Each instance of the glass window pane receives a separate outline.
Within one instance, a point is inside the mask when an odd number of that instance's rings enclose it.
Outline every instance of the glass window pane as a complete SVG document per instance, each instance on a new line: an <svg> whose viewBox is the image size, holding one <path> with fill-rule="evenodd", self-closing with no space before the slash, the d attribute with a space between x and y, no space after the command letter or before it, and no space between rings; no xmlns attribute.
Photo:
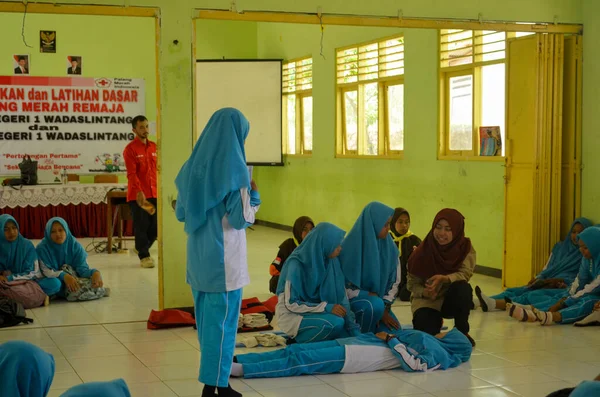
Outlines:
<svg viewBox="0 0 600 397"><path fill-rule="evenodd" d="M365 154L370 155L378 155L378 105L379 101L378 94L378 83L373 83L364 85L364 107L365 111L364 118L366 136L365 143Z"/></svg>
<svg viewBox="0 0 600 397"><path fill-rule="evenodd" d="M346 150L357 150L357 129L358 125L357 110L357 97L358 99L357 91L346 91L344 94L345 120L346 144Z"/></svg>
<svg viewBox="0 0 600 397"><path fill-rule="evenodd" d="M473 75L466 75L464 76L451 77L449 83L450 132L449 145L450 150L472 150L473 146L473 127L472 123L473 113L472 101L473 97Z"/></svg>
<svg viewBox="0 0 600 397"><path fill-rule="evenodd" d="M296 154L296 99L295 95L287 95L287 120L288 142L288 154Z"/></svg>
<svg viewBox="0 0 600 397"><path fill-rule="evenodd" d="M312 151L313 143L313 98L310 96L303 98L303 122L304 144L304 151Z"/></svg>
<svg viewBox="0 0 600 397"><path fill-rule="evenodd" d="M496 64L482 67L482 107L481 105L482 115L481 126L500 126L501 140L498 144L502 147L502 155L504 155L505 129L505 64Z"/></svg>
<svg viewBox="0 0 600 397"><path fill-rule="evenodd" d="M389 86L387 91L388 117L389 138L390 146L390 150L396 151L405 149L403 143L404 137L404 125L403 102L404 88L403 84Z"/></svg>

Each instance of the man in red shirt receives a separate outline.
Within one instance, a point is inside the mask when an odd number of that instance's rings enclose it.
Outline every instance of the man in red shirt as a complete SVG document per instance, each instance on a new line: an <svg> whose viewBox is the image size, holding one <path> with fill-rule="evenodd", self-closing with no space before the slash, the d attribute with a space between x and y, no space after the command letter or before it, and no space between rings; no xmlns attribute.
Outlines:
<svg viewBox="0 0 600 397"><path fill-rule="evenodd" d="M132 120L133 133L137 136L126 147L123 154L127 172L128 183L127 200L130 206L133 219L135 238L135 245L142 268L151 268L155 266L154 261L150 255L149 251L157 237L157 215L156 211L157 201L157 189L156 185L157 177L157 159L156 144L148 139L149 131L149 123L145 116L139 115Z"/></svg>

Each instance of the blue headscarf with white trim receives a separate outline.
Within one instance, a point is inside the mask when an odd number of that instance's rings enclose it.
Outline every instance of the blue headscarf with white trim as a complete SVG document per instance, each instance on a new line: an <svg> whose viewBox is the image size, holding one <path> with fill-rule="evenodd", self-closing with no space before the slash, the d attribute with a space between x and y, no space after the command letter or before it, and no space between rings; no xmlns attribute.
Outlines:
<svg viewBox="0 0 600 397"><path fill-rule="evenodd" d="M178 192L176 212L177 219L181 222L185 222L185 230L187 234L191 234L206 223L208 211L220 204L229 193L245 188L250 188L250 176L247 168L244 144L249 132L250 126L248 121L239 110L232 108L223 108L214 113L208 122L196 144L190 157L184 164L176 178L175 182Z"/></svg>
<svg viewBox="0 0 600 397"><path fill-rule="evenodd" d="M375 293L382 298L387 294L392 285L396 281L399 251L388 232L384 239L379 239L378 235L394 212L392 208L378 202L372 202L365 207L353 227L344 240L340 257L340 261L346 280L362 290Z"/></svg>

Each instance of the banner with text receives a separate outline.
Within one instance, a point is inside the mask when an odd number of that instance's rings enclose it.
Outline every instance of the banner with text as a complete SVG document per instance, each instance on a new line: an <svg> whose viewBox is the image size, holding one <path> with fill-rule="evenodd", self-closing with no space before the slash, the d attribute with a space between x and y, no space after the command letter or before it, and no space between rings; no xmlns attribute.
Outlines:
<svg viewBox="0 0 600 397"><path fill-rule="evenodd" d="M136 116L145 113L144 79L61 77L6 76L0 76L0 175L20 174L18 165L26 154L38 162L38 174L51 172L57 176L64 171L71 174L122 172L126 169L122 154L125 147L134 137L130 121Z"/></svg>

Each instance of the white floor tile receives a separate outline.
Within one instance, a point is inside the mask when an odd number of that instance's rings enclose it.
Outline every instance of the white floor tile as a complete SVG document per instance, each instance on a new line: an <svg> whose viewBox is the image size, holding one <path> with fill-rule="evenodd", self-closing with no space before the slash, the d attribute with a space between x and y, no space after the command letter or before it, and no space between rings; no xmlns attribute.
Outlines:
<svg viewBox="0 0 600 397"><path fill-rule="evenodd" d="M163 381L173 380L197 379L199 374L199 365L193 366L169 365L170 366L165 366L149 367L150 370Z"/></svg>
<svg viewBox="0 0 600 397"><path fill-rule="evenodd" d="M319 385L308 385L300 387L289 387L258 391L263 397L304 397L311 396L315 397L319 396L328 397L346 397L346 395L329 385L323 384Z"/></svg>
<svg viewBox="0 0 600 397"><path fill-rule="evenodd" d="M565 382L557 381L559 382L553 382L529 384L525 384L509 386L505 386L504 389L520 395L526 397L546 397L550 394L555 391L560 390L565 388L574 387L575 385Z"/></svg>
<svg viewBox="0 0 600 397"><path fill-rule="evenodd" d="M82 380L79 375L74 372L62 372L60 373L55 373L51 388L52 389L67 389L82 383Z"/></svg>
<svg viewBox="0 0 600 397"><path fill-rule="evenodd" d="M177 365L192 366L199 365L200 359L200 354L197 350L190 348L189 350L179 351L154 352L148 353L135 354L143 364L149 367L165 366L172 365Z"/></svg>
<svg viewBox="0 0 600 397"><path fill-rule="evenodd" d="M253 389L264 395L263 391L274 389L293 387L302 387L325 384L324 382L313 376L303 376L301 377L280 378L264 379L244 379L243 382L250 386Z"/></svg>
<svg viewBox="0 0 600 397"><path fill-rule="evenodd" d="M135 354L151 353L156 352L176 351L197 350L184 340L180 338L176 340L149 341L136 343L124 343L124 346L130 351Z"/></svg>
<svg viewBox="0 0 600 397"><path fill-rule="evenodd" d="M395 371L392 375L398 378L428 392L447 391L464 390L491 386L491 384L483 380L466 373L455 370L456 371L442 371L423 374L424 373L407 373L400 371Z"/></svg>
<svg viewBox="0 0 600 397"><path fill-rule="evenodd" d="M129 385L130 392L132 397L178 397L168 386L161 382L149 382L147 383L143 383L133 384Z"/></svg>
<svg viewBox="0 0 600 397"><path fill-rule="evenodd" d="M534 370L530 368L520 367L509 367L511 368L493 369L479 369L471 371L471 375L475 377L483 380L495 386L510 386L531 383L531 384L552 382L559 381L556 378Z"/></svg>
<svg viewBox="0 0 600 397"><path fill-rule="evenodd" d="M409 383L394 377L393 379L376 379L353 382L346 382L331 385L346 395L352 397L392 397L419 394L422 394L426 391Z"/></svg>

